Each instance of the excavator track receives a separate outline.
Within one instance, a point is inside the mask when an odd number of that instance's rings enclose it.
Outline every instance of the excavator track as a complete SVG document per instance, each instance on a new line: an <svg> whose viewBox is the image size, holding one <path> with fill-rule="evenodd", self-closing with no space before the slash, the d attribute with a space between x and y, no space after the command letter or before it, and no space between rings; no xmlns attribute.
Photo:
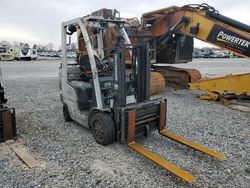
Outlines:
<svg viewBox="0 0 250 188"><path fill-rule="evenodd" d="M165 78L166 85L169 86L177 87L186 88L188 83L191 83L196 82L201 79L201 75L199 71L195 69L179 68L171 66L154 66L154 69L158 72L162 74Z"/></svg>

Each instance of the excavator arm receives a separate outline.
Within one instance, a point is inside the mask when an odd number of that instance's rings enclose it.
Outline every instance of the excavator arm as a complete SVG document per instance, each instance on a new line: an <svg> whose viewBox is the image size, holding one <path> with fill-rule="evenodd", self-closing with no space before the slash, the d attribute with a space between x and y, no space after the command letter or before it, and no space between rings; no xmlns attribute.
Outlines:
<svg viewBox="0 0 250 188"><path fill-rule="evenodd" d="M200 5L188 5L181 7L175 7L175 6L146 13L142 14L142 22L145 28L146 26L152 34L158 37L158 41L166 43L171 39L172 35L177 34L185 35L194 38L198 39L216 46L222 48L223 48L240 56L250 58L250 27L247 25L222 15L214 8L206 4L202 4Z"/></svg>

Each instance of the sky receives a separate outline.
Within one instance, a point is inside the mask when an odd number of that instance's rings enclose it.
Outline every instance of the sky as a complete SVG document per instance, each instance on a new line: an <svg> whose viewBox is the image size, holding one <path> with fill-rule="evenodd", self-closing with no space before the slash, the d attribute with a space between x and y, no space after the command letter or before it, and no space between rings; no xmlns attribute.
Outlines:
<svg viewBox="0 0 250 188"><path fill-rule="evenodd" d="M176 6L182 6L188 4L201 4L205 1L195 0L186 1L182 0L114 0L40 0L0 0L0 41L6 41L11 42L15 41L20 42L26 42L31 45L36 44L40 44L44 45L50 42L54 43L57 49L60 44L60 27L62 22L75 18L81 17L99 9L104 8L116 9L120 11L122 17L140 17L143 13L158 9L175 5ZM249 14L250 2L249 0L222 0L218 1L212 0L207 0L206 3L214 7L222 14L244 23L250 26L250 18ZM203 47L208 45L206 43L195 41L195 47Z"/></svg>

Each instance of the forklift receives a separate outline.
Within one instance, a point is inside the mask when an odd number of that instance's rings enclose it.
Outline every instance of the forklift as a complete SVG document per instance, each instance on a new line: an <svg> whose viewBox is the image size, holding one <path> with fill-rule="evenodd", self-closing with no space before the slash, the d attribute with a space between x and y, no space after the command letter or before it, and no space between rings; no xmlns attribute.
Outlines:
<svg viewBox="0 0 250 188"><path fill-rule="evenodd" d="M136 142L137 139L147 137L153 131L158 131L161 135L221 160L224 160L224 155L209 149L199 144L191 142L181 137L171 133L165 129L166 121L167 100L163 98L150 99L150 79L151 61L153 58L154 47L150 41L154 40L154 36L137 34L129 37L124 28L125 20L114 16L108 19L98 15L94 16L90 16L75 19L62 23L61 41L62 53L62 61L59 72L60 97L63 104L63 113L65 121L72 120L90 129L96 142L104 146L108 145L116 141L126 144L135 151L157 164L173 173L188 182L192 182L196 179L193 175L146 149ZM80 53L77 58L76 62L70 62L67 58L67 39L74 33L78 33L84 42L87 53ZM107 57L103 56L105 49L103 43L103 34L106 28L115 27L119 33L115 47L109 50L113 52ZM126 52L130 53L130 65L126 64ZM131 37L137 38L138 43L132 45L130 41ZM90 36L90 32L94 32L94 40Z"/></svg>

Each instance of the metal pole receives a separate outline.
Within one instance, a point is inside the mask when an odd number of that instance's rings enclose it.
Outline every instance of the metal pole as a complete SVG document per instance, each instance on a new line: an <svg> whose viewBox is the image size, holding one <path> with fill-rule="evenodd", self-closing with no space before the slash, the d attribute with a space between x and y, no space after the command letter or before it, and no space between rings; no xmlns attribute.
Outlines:
<svg viewBox="0 0 250 188"><path fill-rule="evenodd" d="M81 19L79 21L79 25L81 29L86 46L88 53L89 58L91 67L93 80L95 93L97 106L98 109L103 109L102 99L101 95L100 86L98 75L98 72L96 67L96 63L95 61L93 49L91 44L87 30L85 25Z"/></svg>

